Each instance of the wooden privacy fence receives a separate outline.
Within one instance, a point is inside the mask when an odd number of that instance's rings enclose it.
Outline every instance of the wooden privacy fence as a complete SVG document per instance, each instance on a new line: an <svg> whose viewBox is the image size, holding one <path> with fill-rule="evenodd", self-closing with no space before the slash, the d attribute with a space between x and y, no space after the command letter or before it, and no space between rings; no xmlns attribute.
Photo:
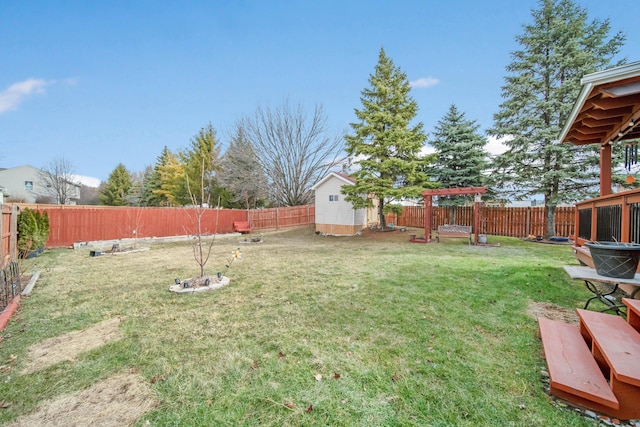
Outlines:
<svg viewBox="0 0 640 427"><path fill-rule="evenodd" d="M545 235L545 207L502 207L480 206L480 234L496 235L523 238L530 235L539 236ZM453 224L473 226L473 206L457 207L452 208L439 206L432 207L433 223L430 229L436 229L439 225ZM394 215L387 215L387 222L400 226L424 228L424 207L404 207L402 215L396 219ZM556 236L568 237L574 234L574 207L557 207L556 212Z"/></svg>
<svg viewBox="0 0 640 427"><path fill-rule="evenodd" d="M196 208L164 208L54 205L40 204L19 204L20 209L28 208L47 212L50 223L50 234L46 247L68 247L77 242L111 240L127 238L163 237L188 235L197 233ZM288 227L313 225L315 221L315 211L314 206L293 207L264 209L251 211L226 209L204 209L201 219L202 234L221 234L233 232L233 221L250 221L254 230L287 228Z"/></svg>
<svg viewBox="0 0 640 427"><path fill-rule="evenodd" d="M127 238L162 237L189 235L196 233L195 208L158 208L46 205L34 205L20 204L19 209L28 208L47 212L50 220L50 235L46 247L68 247L78 242ZM311 205L302 206L251 210L205 209L202 219L202 233L232 233L234 221L249 221L254 231L315 225L315 207ZM480 234L508 236L522 238L531 235L544 235L545 225L544 207L526 207L522 208L481 206ZM433 210L433 229L445 224L473 225L473 207L457 207L453 209L436 206ZM424 207L405 207L401 216L387 215L387 222L399 226L424 228ZM572 236L574 232L574 207L558 207L556 211L556 236ZM3 204L2 217L2 255L10 254L11 229L15 238L15 222L11 214L12 209L17 212L18 208Z"/></svg>
<svg viewBox="0 0 640 427"><path fill-rule="evenodd" d="M12 261L16 261L17 257L17 220L18 208L8 205L1 205L0 226L0 238L1 242L0 249L0 268L4 267Z"/></svg>

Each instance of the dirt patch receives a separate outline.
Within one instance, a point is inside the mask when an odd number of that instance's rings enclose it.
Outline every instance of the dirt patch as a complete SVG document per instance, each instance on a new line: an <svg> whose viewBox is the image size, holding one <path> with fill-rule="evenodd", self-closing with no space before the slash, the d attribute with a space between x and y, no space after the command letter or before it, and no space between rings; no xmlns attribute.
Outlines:
<svg viewBox="0 0 640 427"><path fill-rule="evenodd" d="M61 397L43 404L35 412L18 418L9 426L14 427L30 427L45 426L49 427L76 426L112 427L133 425L141 416L158 405L144 380L139 374L118 374L83 391L74 394Z"/></svg>
<svg viewBox="0 0 640 427"><path fill-rule="evenodd" d="M360 235L364 238L371 241L396 241L398 242L409 241L409 236L416 233L420 236L424 236L424 231L425 230L405 227L394 227L396 228L383 230L366 228L360 231ZM402 231L403 228L406 231Z"/></svg>
<svg viewBox="0 0 640 427"><path fill-rule="evenodd" d="M22 373L31 373L42 369L63 361L68 360L72 361L80 354L114 341L121 339L123 336L118 327L120 321L119 317L103 321L87 329L80 331L75 331L59 336L47 339L30 347L28 351L27 365Z"/></svg>
<svg viewBox="0 0 640 427"><path fill-rule="evenodd" d="M554 304L541 302L536 302L530 301L526 313L526 314L536 319L541 317L553 320L558 320L567 323L577 325L579 324L579 320L575 310L565 308Z"/></svg>

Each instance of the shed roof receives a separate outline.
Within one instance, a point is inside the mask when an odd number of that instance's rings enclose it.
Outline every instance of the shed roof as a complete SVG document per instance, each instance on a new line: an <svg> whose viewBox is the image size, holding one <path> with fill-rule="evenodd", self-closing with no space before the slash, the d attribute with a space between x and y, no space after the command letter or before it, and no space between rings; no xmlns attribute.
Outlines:
<svg viewBox="0 0 640 427"><path fill-rule="evenodd" d="M580 80L583 86L578 99L560 135L560 142L577 145L596 144L603 144L640 138L640 61L629 64L586 75Z"/></svg>
<svg viewBox="0 0 640 427"><path fill-rule="evenodd" d="M322 179L317 183L311 187L312 190L316 190L317 188L321 186L327 181L333 177L337 178L344 182L346 184L352 185L356 183L355 179L346 174L342 173L334 172L330 172L329 174Z"/></svg>

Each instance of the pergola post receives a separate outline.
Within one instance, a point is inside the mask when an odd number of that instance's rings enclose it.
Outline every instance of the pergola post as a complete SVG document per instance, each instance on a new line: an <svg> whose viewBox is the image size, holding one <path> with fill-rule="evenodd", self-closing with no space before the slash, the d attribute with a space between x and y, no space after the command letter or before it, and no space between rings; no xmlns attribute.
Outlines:
<svg viewBox="0 0 640 427"><path fill-rule="evenodd" d="M474 244L478 246L479 240L479 236L478 238L479 230L479 223L480 225L479 216L479 209L481 197L480 193L476 193L474 200L474 224L473 228L474 234Z"/></svg>
<svg viewBox="0 0 640 427"><path fill-rule="evenodd" d="M432 195L424 195L425 213L424 227L425 231L425 240L428 244L431 240L431 236L432 212Z"/></svg>

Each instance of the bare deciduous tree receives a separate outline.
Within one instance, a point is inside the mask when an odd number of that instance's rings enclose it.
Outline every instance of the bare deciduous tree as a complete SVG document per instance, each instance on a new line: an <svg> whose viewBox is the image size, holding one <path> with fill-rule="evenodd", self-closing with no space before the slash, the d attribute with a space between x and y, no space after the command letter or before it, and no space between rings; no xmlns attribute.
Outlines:
<svg viewBox="0 0 640 427"><path fill-rule="evenodd" d="M311 202L313 197L310 188L334 166L341 161L338 157L343 150L343 141L340 135L331 136L326 117L321 106L316 106L312 115L308 117L302 105L291 106L286 100L280 107L275 109L258 107L253 117L242 119L240 126L244 129L244 135L251 143L264 174L268 177L273 198L279 205L288 206L304 205Z"/></svg>
<svg viewBox="0 0 640 427"><path fill-rule="evenodd" d="M48 196L54 203L61 204L70 204L72 200L80 198L79 189L80 184L76 182L73 166L71 162L64 158L59 158L51 161L46 167L41 168L40 176L40 180L45 192L42 196Z"/></svg>

